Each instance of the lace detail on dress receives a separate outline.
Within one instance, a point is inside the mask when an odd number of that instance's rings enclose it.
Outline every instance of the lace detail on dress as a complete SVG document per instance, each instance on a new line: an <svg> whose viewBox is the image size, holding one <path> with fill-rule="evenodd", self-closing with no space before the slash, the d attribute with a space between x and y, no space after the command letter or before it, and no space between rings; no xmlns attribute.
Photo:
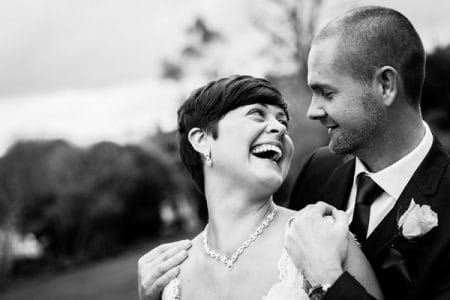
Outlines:
<svg viewBox="0 0 450 300"><path fill-rule="evenodd" d="M298 270L291 258L285 249L283 249L280 259L278 262L279 280L261 300L307 300L309 299L303 288L304 284L304 279L302 275ZM174 278L164 289L162 295L162 300L181 300L181 293L180 282L178 278Z"/></svg>
<svg viewBox="0 0 450 300"><path fill-rule="evenodd" d="M161 299L164 300L180 300L181 298L181 293L180 282L178 278L177 277L173 279L172 279L166 287L164 288Z"/></svg>
<svg viewBox="0 0 450 300"><path fill-rule="evenodd" d="M263 297L262 300L308 300L309 298L303 288L304 286L304 277L298 270L291 258L285 249L283 249L280 259L278 263L279 275L279 280L269 291L266 296Z"/></svg>

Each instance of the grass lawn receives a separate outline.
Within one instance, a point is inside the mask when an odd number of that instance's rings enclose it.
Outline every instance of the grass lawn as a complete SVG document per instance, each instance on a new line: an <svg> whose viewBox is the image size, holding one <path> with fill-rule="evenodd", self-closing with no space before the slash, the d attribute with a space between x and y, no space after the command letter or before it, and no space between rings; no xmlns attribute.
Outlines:
<svg viewBox="0 0 450 300"><path fill-rule="evenodd" d="M138 299L137 282L137 261L140 256L155 246L163 242L181 239L185 237L176 236L171 238L161 239L137 248L118 256L62 273L44 276L44 278L37 278L15 283L0 294L0 299L5 300L57 300L61 299L68 300L87 300L102 299L109 300Z"/></svg>

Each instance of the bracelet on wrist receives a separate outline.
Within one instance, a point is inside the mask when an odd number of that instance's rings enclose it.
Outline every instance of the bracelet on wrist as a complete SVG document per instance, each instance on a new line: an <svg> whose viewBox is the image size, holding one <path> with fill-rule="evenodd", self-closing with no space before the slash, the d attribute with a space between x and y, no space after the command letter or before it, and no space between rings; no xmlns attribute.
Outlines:
<svg viewBox="0 0 450 300"><path fill-rule="evenodd" d="M312 287L308 290L308 296L310 300L322 300L328 290L331 286L331 284L319 284Z"/></svg>

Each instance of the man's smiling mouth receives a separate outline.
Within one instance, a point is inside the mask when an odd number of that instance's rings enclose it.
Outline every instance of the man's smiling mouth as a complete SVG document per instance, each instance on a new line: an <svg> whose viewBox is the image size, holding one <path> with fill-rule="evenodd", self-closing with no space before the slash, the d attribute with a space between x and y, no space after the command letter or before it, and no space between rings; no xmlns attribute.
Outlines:
<svg viewBox="0 0 450 300"><path fill-rule="evenodd" d="M328 134L331 134L332 131L339 127L338 125L333 125L335 126L326 126L326 127L328 130Z"/></svg>

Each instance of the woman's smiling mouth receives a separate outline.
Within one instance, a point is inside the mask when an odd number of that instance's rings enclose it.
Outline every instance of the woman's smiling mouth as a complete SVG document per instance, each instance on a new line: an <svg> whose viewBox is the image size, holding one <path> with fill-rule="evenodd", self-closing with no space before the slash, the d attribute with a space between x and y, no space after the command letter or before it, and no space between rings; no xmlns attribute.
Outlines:
<svg viewBox="0 0 450 300"><path fill-rule="evenodd" d="M251 153L259 158L268 159L270 159L276 162L277 162L282 158L283 154L281 147L271 144L266 143L268 144L260 144L255 146L251 148Z"/></svg>

